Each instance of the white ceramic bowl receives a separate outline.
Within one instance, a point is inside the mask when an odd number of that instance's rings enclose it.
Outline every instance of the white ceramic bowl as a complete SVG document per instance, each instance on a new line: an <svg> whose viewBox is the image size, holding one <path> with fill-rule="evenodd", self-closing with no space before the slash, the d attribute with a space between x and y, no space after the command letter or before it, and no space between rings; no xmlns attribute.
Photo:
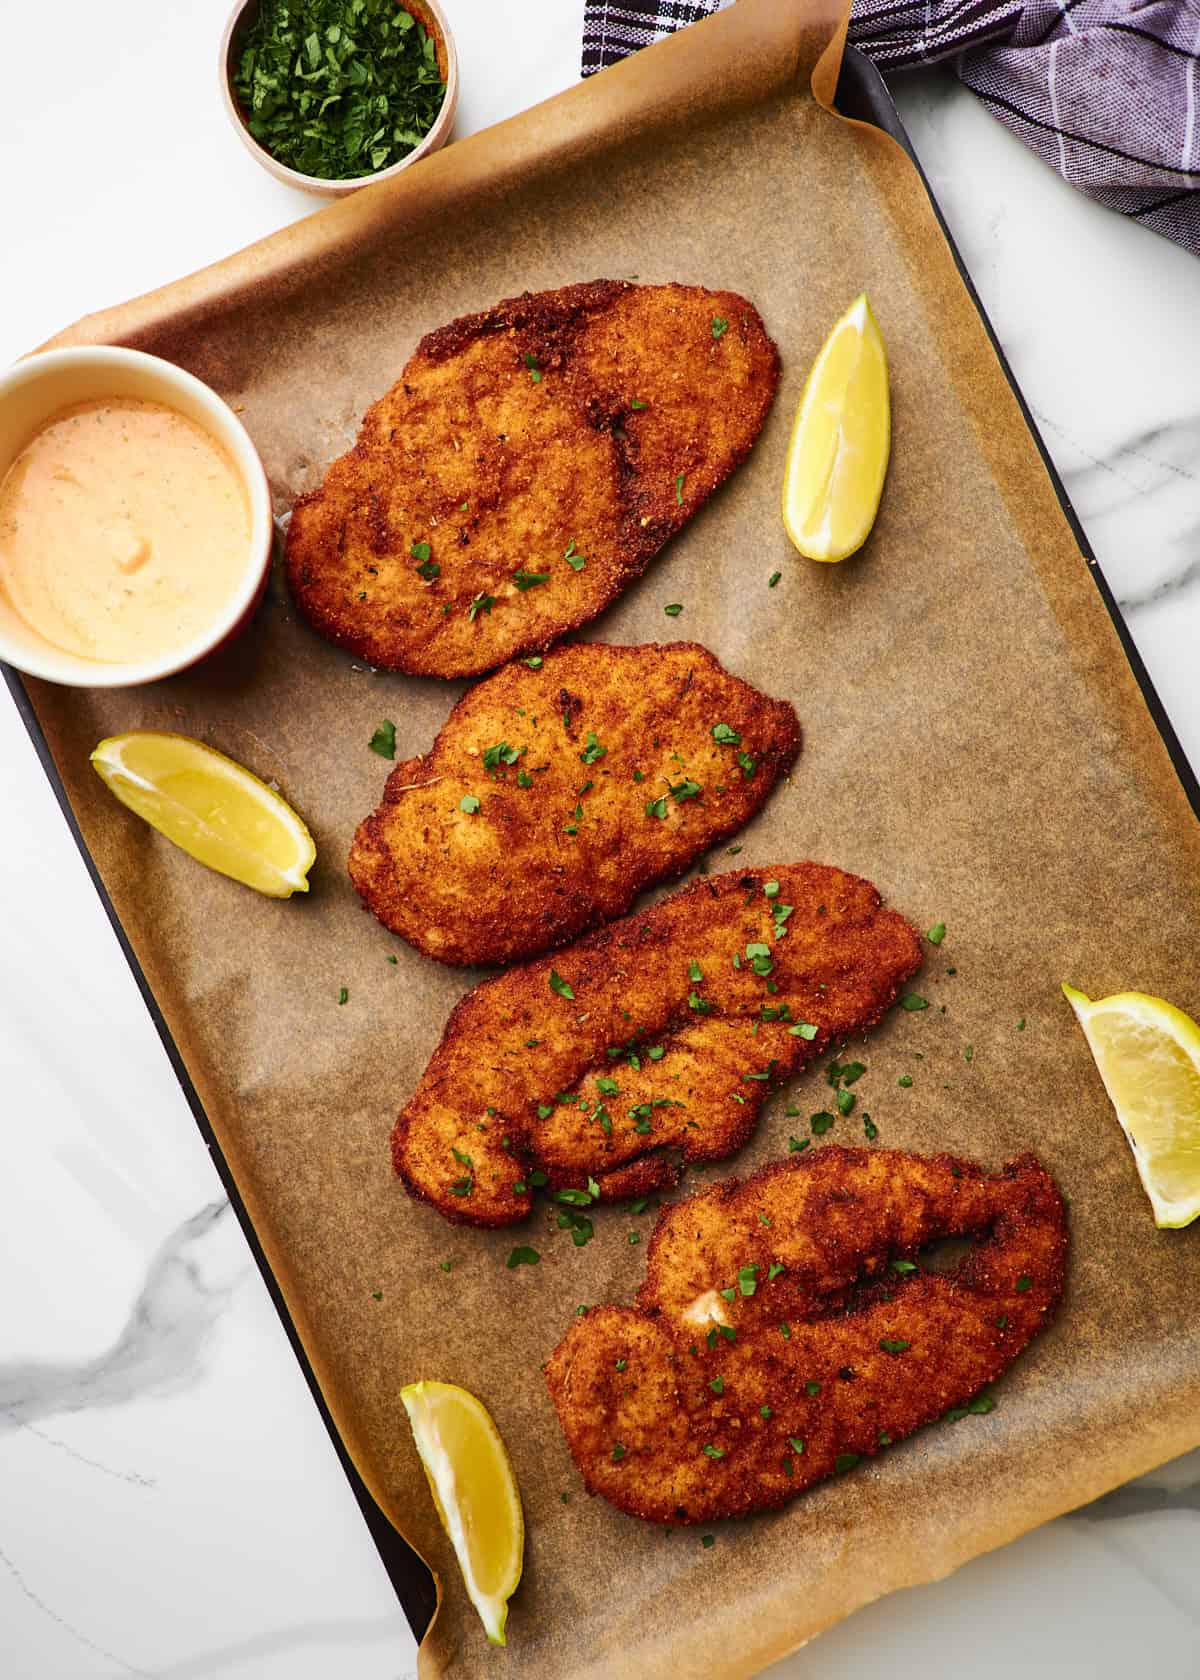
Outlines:
<svg viewBox="0 0 1200 1680"><path fill-rule="evenodd" d="M98 345L37 353L0 374L0 480L37 429L59 411L75 403L120 397L154 401L170 407L204 429L226 451L245 487L251 518L251 534L241 580L218 615L189 645L133 663L94 662L50 645L16 613L0 584L0 658L25 673L65 685L87 687L129 686L158 680L194 664L229 638L249 617L265 586L272 555L273 528L271 498L265 471L249 435L227 404L200 380L165 360L137 351Z"/></svg>
<svg viewBox="0 0 1200 1680"><path fill-rule="evenodd" d="M445 86L444 98L430 129L413 151L385 170L349 179L330 179L304 174L279 161L251 135L232 85L236 60L240 54L242 40L261 0L236 0L222 36L219 58L220 87L226 112L244 144L258 162L280 181L318 196L334 198L394 177L426 155L442 147L449 138L458 100L458 59L454 39L439 0L396 0L422 25L434 41L439 71Z"/></svg>

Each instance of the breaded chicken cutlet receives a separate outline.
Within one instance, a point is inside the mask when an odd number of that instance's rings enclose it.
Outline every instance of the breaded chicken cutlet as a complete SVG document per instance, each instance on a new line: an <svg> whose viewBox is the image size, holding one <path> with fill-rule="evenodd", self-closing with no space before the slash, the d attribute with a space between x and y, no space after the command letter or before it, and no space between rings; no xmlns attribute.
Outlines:
<svg viewBox="0 0 1200 1680"><path fill-rule="evenodd" d="M735 293L679 285L645 286L600 280L509 299L427 334L390 391L367 411L355 447L331 465L321 486L296 501L287 537L287 575L299 609L317 632L379 667L445 677L474 675L538 650L597 615L647 564L746 456L758 435L779 382L779 357L754 306Z"/></svg>
<svg viewBox="0 0 1200 1680"><path fill-rule="evenodd" d="M588 1488L632 1515L673 1525L715 1520L780 1506L824 1477L844 1471L956 1408L991 1409L979 1396L1051 1318L1063 1290L1068 1243L1063 1200L1043 1166L1027 1153L994 1175L966 1160L829 1146L814 1154L769 1165L745 1181L716 1185L663 1211L648 1246L646 1279L633 1306L597 1305L571 1325L545 1371L566 1442ZM948 1274L922 1269L918 1252L934 1239L973 1236L976 1244Z"/></svg>
<svg viewBox="0 0 1200 1680"><path fill-rule="evenodd" d="M747 1141L769 1091L831 1046L877 1022L922 961L918 936L868 882L833 867L803 863L704 878L653 906L588 936L553 956L526 963L480 985L458 1002L416 1090L392 1129L392 1162L411 1190L453 1221L500 1227L526 1217L537 1187L574 1187L600 1200L636 1196L676 1180L680 1163L725 1159Z"/></svg>
<svg viewBox="0 0 1200 1680"><path fill-rule="evenodd" d="M430 957L456 964L501 964L550 948L626 911L642 887L684 871L708 847L741 827L759 809L800 748L800 728L793 709L732 676L702 646L678 643L628 647L582 644L550 653L538 670L515 661L475 687L458 703L426 756L398 764L388 778L381 805L359 826L350 852L349 873L363 900L385 925Z"/></svg>

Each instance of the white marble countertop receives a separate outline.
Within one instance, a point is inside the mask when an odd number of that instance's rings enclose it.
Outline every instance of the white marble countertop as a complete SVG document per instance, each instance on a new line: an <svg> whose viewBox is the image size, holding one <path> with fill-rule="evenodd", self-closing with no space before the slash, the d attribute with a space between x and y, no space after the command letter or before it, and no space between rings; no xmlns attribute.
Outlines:
<svg viewBox="0 0 1200 1680"><path fill-rule="evenodd" d="M14 1680L81 1680L132 1675L168 1680L395 1680L415 1674L414 1644L189 1112L13 707L0 695L0 1301L0 1672ZM1192 764L1200 765L1200 263L1150 233L1090 205L1026 153L949 76L928 72L895 87L904 118L995 326ZM0 365L86 311L173 278L305 213L314 205L257 170L227 126L216 95L215 53L227 0L124 0L118 9L69 0L66 9L8 9L0 163L7 199ZM1122 1680L1132 1671L1200 1676L1200 1452L929 1587L871 1606L774 1670L781 1680L940 1680L945 1677ZM462 134L568 86L577 76L583 0L448 0L463 59Z"/></svg>

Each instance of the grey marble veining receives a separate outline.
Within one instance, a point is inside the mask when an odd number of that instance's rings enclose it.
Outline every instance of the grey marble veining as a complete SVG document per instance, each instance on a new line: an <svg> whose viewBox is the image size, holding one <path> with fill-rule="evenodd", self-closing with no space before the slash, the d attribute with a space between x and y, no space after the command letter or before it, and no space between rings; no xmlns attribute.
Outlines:
<svg viewBox="0 0 1200 1680"><path fill-rule="evenodd" d="M232 1213L227 1200L206 1205L169 1236L152 1258L142 1287L114 1344L100 1356L78 1362L0 1361L0 1434L33 1424L37 1420L87 1409L114 1407L148 1394L165 1394L202 1376L202 1357L216 1321L230 1304L231 1286L206 1279L200 1256L203 1244ZM133 1473L129 1479L145 1482Z"/></svg>

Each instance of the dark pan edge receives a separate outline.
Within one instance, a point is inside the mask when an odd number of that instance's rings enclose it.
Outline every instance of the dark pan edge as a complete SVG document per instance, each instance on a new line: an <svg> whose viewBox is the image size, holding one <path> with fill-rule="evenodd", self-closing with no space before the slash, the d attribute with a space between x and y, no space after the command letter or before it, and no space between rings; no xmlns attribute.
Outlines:
<svg viewBox="0 0 1200 1680"><path fill-rule="evenodd" d="M436 1608L436 1590L431 1572L381 1511L366 1488L339 1435L230 1170L166 1022L129 941L81 833L47 743L19 673L0 662L5 681L56 798L206 1146L277 1313L394 1590L418 1643L422 1640Z"/></svg>
<svg viewBox="0 0 1200 1680"><path fill-rule="evenodd" d="M340 1438L228 1166L162 1014L133 951L85 843L20 675L8 665L0 665L8 688L73 837L226 1192L394 1590L418 1642L423 1638L436 1608L436 1592L430 1571L379 1509L363 1483ZM1128 662L1193 810L1200 818L1200 783L1181 745L1125 623L985 311L881 75L861 51L846 48L835 102L840 113L875 125L895 139L914 163L961 277L1009 383L1071 529L1101 595Z"/></svg>
<svg viewBox="0 0 1200 1680"><path fill-rule="evenodd" d="M836 95L837 110L843 115L867 122L889 134L902 147L916 169L965 288L975 308L1030 433L1066 519L1104 603L1129 666L1195 815L1200 819L1200 780L1186 755L1099 564L1008 361L880 72L862 52L849 45L845 52Z"/></svg>

